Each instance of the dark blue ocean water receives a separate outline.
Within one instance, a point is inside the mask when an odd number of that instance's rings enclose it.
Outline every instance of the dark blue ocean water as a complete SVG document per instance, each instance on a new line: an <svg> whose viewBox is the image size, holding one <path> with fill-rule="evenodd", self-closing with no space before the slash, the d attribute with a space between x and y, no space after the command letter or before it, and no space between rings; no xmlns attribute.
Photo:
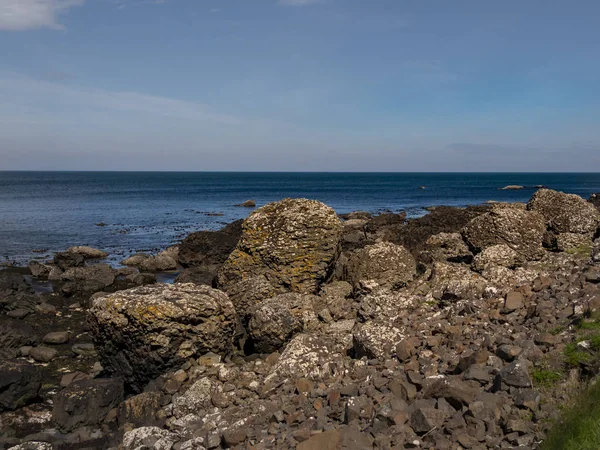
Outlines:
<svg viewBox="0 0 600 450"><path fill-rule="evenodd" d="M341 213L357 210L377 211L386 210L396 211L406 209L411 216L423 215L425 207L439 205L466 205L483 203L489 200L506 201L527 201L535 190L505 191L497 189L510 184L529 186L542 185L587 197L592 193L600 191L600 174L479 173L198 173L55 172L0 172L0 259L23 261L30 258L33 251L40 258L73 245L90 245L105 249L119 257L133 251L153 251L173 244L192 231L219 228L224 224L247 215L251 210L232 206L252 198L260 205L287 197L305 197L323 201ZM96 226L103 221L107 226Z"/></svg>

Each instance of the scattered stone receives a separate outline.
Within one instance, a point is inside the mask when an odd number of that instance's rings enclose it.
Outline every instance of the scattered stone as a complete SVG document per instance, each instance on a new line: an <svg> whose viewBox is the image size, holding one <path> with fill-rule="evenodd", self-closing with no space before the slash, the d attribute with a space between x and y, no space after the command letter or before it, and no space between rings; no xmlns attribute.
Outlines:
<svg viewBox="0 0 600 450"><path fill-rule="evenodd" d="M66 249L66 253L76 254L82 256L86 259L102 259L107 257L108 253L105 252L98 249L86 246L77 246Z"/></svg>
<svg viewBox="0 0 600 450"><path fill-rule="evenodd" d="M97 353L94 344L90 343L77 343L79 344L74 344L71 348L72 352L78 355L86 357L93 357L97 355Z"/></svg>
<svg viewBox="0 0 600 450"><path fill-rule="evenodd" d="M49 347L41 346L33 347L30 351L30 355L35 361L44 363L49 362L57 356L58 352L57 350Z"/></svg>
<svg viewBox="0 0 600 450"><path fill-rule="evenodd" d="M69 340L70 336L70 332L66 331L60 332L51 332L45 335L42 340L45 344L57 345L64 344Z"/></svg>

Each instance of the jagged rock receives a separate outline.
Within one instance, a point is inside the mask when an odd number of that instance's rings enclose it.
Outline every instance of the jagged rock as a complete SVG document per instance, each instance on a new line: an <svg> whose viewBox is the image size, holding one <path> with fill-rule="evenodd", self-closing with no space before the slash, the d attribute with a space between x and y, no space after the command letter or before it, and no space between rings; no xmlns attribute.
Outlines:
<svg viewBox="0 0 600 450"><path fill-rule="evenodd" d="M402 330L376 321L371 321L362 325L353 335L353 345L354 357L359 358L366 356L370 359L375 358L391 358L395 353L396 347L405 337Z"/></svg>
<svg viewBox="0 0 600 450"><path fill-rule="evenodd" d="M293 338L288 344L277 362L266 377L265 382L286 378L305 378L316 380L327 378L343 368L344 357L352 346L352 334L326 334L328 335L314 334L300 334Z"/></svg>
<svg viewBox="0 0 600 450"><path fill-rule="evenodd" d="M591 203L587 202L579 196L574 194L567 194L547 189L540 189L532 197L527 206L529 210L538 212L543 216L549 228L558 233L565 233L594 234L600 223L600 212Z"/></svg>
<svg viewBox="0 0 600 450"><path fill-rule="evenodd" d="M107 257L108 253L105 252L98 249L87 246L77 246L66 249L66 253L77 254L82 256L86 259L102 259Z"/></svg>
<svg viewBox="0 0 600 450"><path fill-rule="evenodd" d="M115 408L124 398L123 380L116 378L112 379L91 379L75 381L54 396L52 418L61 430L69 432L81 426L92 425L100 425L111 409Z"/></svg>
<svg viewBox="0 0 600 450"><path fill-rule="evenodd" d="M500 379L509 386L519 388L527 388L532 386L532 384L529 372L530 363L526 360L518 359L502 369L499 374Z"/></svg>
<svg viewBox="0 0 600 450"><path fill-rule="evenodd" d="M247 325L250 318L250 311L265 300L275 296L282 291L274 287L263 274L255 277L248 278L232 285L226 290L234 306L239 317L244 325Z"/></svg>
<svg viewBox="0 0 600 450"><path fill-rule="evenodd" d="M439 377L434 379L423 388L423 398L443 398L458 411L464 406L468 406L472 402L480 392L480 388L478 384L473 384L461 380L455 377Z"/></svg>
<svg viewBox="0 0 600 450"><path fill-rule="evenodd" d="M464 241L460 233L439 233L429 237L426 242L426 246L431 255L433 260L449 261L454 262L468 262L474 257Z"/></svg>
<svg viewBox="0 0 600 450"><path fill-rule="evenodd" d="M17 359L11 360L0 360L0 412L7 410L14 410L26 405L37 397L41 384L41 375L36 366L24 360Z"/></svg>
<svg viewBox="0 0 600 450"><path fill-rule="evenodd" d="M252 340L255 351L259 353L270 353L277 350L285 344L293 335L316 326L318 319L315 313L313 296L294 293L285 293L262 302L252 311L248 329L249 335Z"/></svg>
<svg viewBox="0 0 600 450"><path fill-rule="evenodd" d="M220 386L212 381L210 378L204 377L194 383L180 396L175 399L173 404L174 414L177 417L181 417L187 414L194 413L200 410L208 408L212 405L211 400L214 392L219 390Z"/></svg>
<svg viewBox="0 0 600 450"><path fill-rule="evenodd" d="M123 450L138 450L142 449L165 450L170 450L175 442L178 440L177 436L173 433L167 430L157 427L152 426L150 427L142 427L134 429L125 433L123 437Z"/></svg>
<svg viewBox="0 0 600 450"><path fill-rule="evenodd" d="M341 223L334 210L318 201L302 199L286 199L279 202L269 204L254 211L244 222L242 228L242 235L236 247L218 273L218 285L226 289L238 282L259 275L265 275L271 284L278 288L304 293L316 293L319 287L329 276L338 253L342 227Z"/></svg>
<svg viewBox="0 0 600 450"><path fill-rule="evenodd" d="M49 275L53 267L36 261L31 261L28 266L31 273L33 277L40 278L48 278Z"/></svg>
<svg viewBox="0 0 600 450"><path fill-rule="evenodd" d="M478 274L470 271L468 267L461 264L436 262L434 265L430 281L432 294L435 299L440 300L454 300L471 298L480 298L483 294L487 285L486 281Z"/></svg>
<svg viewBox="0 0 600 450"><path fill-rule="evenodd" d="M77 267L83 267L85 264L85 260L84 256L76 253L63 252L61 253L56 253L53 260L55 265L62 270L66 270L70 268Z"/></svg>
<svg viewBox="0 0 600 450"><path fill-rule="evenodd" d="M546 229L544 218L536 212L524 210L518 207L512 206L495 205L490 212L476 217L463 228L462 233L465 240L476 252L480 252L485 248L500 244L505 244L528 260L538 258L543 254L542 241Z"/></svg>
<svg viewBox="0 0 600 450"><path fill-rule="evenodd" d="M382 287L393 288L402 287L412 280L416 274L416 263L412 255L403 247L387 242L381 242L355 251L350 255L347 268L347 274L348 280L356 286L362 281L374 281Z"/></svg>
<svg viewBox="0 0 600 450"><path fill-rule="evenodd" d="M206 286L189 284L156 284L118 292L94 300L89 316L91 330L96 348L105 367L123 376L134 389L141 389L146 382L166 371L181 364L188 358L209 352L226 353L231 350L237 321L234 308L226 294Z"/></svg>
<svg viewBox="0 0 600 450"><path fill-rule="evenodd" d="M497 266L509 268L514 268L524 263L524 258L521 254L514 250L506 244L498 244L486 248L473 259L473 269L479 272L482 272L486 269Z"/></svg>
<svg viewBox="0 0 600 450"><path fill-rule="evenodd" d="M117 417L118 422L121 427L127 424L134 427L149 426L162 426L164 422L164 418L160 418L158 414L161 408L162 394L158 392L145 392L131 397L120 404Z"/></svg>
<svg viewBox="0 0 600 450"><path fill-rule="evenodd" d="M216 273L217 268L224 263L239 241L242 231L242 220L238 220L217 231L202 231L190 234L183 240L179 247L179 252L178 256L180 264L185 267L199 266Z"/></svg>
<svg viewBox="0 0 600 450"><path fill-rule="evenodd" d="M390 324L394 323L399 316L416 304L416 299L412 296L402 293L393 292L385 290L378 290L361 298L358 311L358 315L363 321L376 320Z"/></svg>

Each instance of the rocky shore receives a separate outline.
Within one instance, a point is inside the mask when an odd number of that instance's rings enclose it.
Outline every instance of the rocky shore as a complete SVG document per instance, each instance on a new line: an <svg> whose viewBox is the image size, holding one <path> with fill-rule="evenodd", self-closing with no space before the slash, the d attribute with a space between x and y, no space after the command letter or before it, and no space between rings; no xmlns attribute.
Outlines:
<svg viewBox="0 0 600 450"><path fill-rule="evenodd" d="M560 409L600 370L600 273L600 195L588 199L540 188L527 204L498 204L464 208L438 207L422 218L407 220L404 214L351 213L340 217L327 205L306 199L287 199L255 209L245 221L233 222L218 232L202 231L187 236L180 244L155 255L137 254L127 259L119 270L103 263L104 251L80 246L56 254L52 261L0 271L0 449L122 449L126 450L253 449L538 449L549 427L560 418ZM179 271L174 284L157 283L161 271Z"/></svg>

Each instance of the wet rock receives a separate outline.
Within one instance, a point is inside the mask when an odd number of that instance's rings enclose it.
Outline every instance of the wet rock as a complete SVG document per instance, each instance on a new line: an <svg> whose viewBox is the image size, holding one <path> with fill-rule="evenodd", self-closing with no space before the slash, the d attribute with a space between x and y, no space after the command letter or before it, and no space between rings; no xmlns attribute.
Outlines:
<svg viewBox="0 0 600 450"><path fill-rule="evenodd" d="M53 260L54 264L60 269L65 270L76 267L83 267L85 264L85 260L84 256L79 254L66 252L56 253Z"/></svg>
<svg viewBox="0 0 600 450"><path fill-rule="evenodd" d="M395 353L396 347L405 337L402 331L398 328L374 321L370 321L362 325L353 335L353 345L354 357L359 358L366 356L369 358L391 358Z"/></svg>
<svg viewBox="0 0 600 450"><path fill-rule="evenodd" d="M269 204L256 210L244 221L242 235L236 247L218 273L218 285L226 289L237 282L254 276L265 275L272 285L291 291L305 293L316 293L319 287L329 276L338 253L342 227L341 223L333 209L317 201L302 199L286 199L279 202Z"/></svg>
<svg viewBox="0 0 600 450"><path fill-rule="evenodd" d="M237 322L235 311L226 294L206 286L187 284L156 284L113 293L95 300L89 315L91 331L97 351L105 367L122 376L136 389L140 390L146 382L166 371L183 363L186 359L209 352L226 353L231 350Z"/></svg>
<svg viewBox="0 0 600 450"><path fill-rule="evenodd" d="M69 331L57 331L48 333L44 336L42 340L44 344L59 345L68 342L70 335Z"/></svg>
<svg viewBox="0 0 600 450"><path fill-rule="evenodd" d="M17 359L11 360L0 360L0 412L7 410L14 410L26 405L37 397L41 384L41 375L38 369L32 364L24 360Z"/></svg>
<svg viewBox="0 0 600 450"><path fill-rule="evenodd" d="M248 327L249 335L254 345L254 350L259 353L272 353L284 345L293 335L316 326L318 320L313 307L313 296L294 293L286 293L262 302L252 312Z"/></svg>
<svg viewBox="0 0 600 450"><path fill-rule="evenodd" d="M0 321L0 354L11 357L16 356L16 352L19 348L24 346L35 345L37 341L33 328L20 320L9 318L3 318Z"/></svg>
<svg viewBox="0 0 600 450"><path fill-rule="evenodd" d="M99 286L108 287L114 283L116 276L116 271L107 264L98 264L90 266L69 268L62 274L61 279L64 281L78 282L82 286L81 290L89 290L84 287L86 286L92 286L88 283L95 283Z"/></svg>
<svg viewBox="0 0 600 450"><path fill-rule="evenodd" d="M495 205L491 211L473 219L461 232L466 241L476 252L480 252L486 248L500 244L505 244L518 253L525 259L537 259L543 254L542 241L546 229L544 218L539 214L533 211L527 211L518 207Z"/></svg>
<svg viewBox="0 0 600 450"><path fill-rule="evenodd" d="M150 255L143 253L137 253L121 261L121 264L131 267L139 267L140 264L145 260L151 257Z"/></svg>
<svg viewBox="0 0 600 450"><path fill-rule="evenodd" d="M498 244L486 248L473 259L473 269L479 272L482 272L489 268L497 266L509 268L514 268L524 264L524 258L521 254L514 250L506 244Z"/></svg>
<svg viewBox="0 0 600 450"><path fill-rule="evenodd" d="M30 351L30 356L36 361L46 363L44 362L49 362L57 356L58 352L57 350L49 347L41 346L33 347Z"/></svg>
<svg viewBox="0 0 600 450"><path fill-rule="evenodd" d="M416 274L416 263L412 255L403 247L387 242L381 242L355 251L350 255L347 267L347 274L348 280L356 286L362 281L373 281L383 287L394 288L398 288L404 286L413 279Z"/></svg>
<svg viewBox="0 0 600 450"><path fill-rule="evenodd" d="M90 343L77 343L72 346L71 349L76 355L78 355L86 357L92 357L97 355L97 353L94 344Z"/></svg>
<svg viewBox="0 0 600 450"><path fill-rule="evenodd" d="M593 205L577 195L573 194L567 194L547 189L540 189L533 196L527 206L529 210L538 212L543 216L549 228L558 233L565 233L594 234L600 223L600 212Z"/></svg>
<svg viewBox="0 0 600 450"><path fill-rule="evenodd" d="M216 271L207 270L203 267L193 267L182 270L173 282L178 283L188 283L199 284L203 285L212 286L214 280L216 276Z"/></svg>
<svg viewBox="0 0 600 450"><path fill-rule="evenodd" d="M235 206L252 208L255 207L256 207L256 202L253 200L247 200L242 203L235 205Z"/></svg>
<svg viewBox="0 0 600 450"><path fill-rule="evenodd" d="M216 275L216 271L226 260L237 244L242 232L242 220L238 220L230 224L218 231L202 231L190 234L184 239L180 245L178 257L181 265L185 267L199 266Z"/></svg>
<svg viewBox="0 0 600 450"><path fill-rule="evenodd" d="M29 269L33 277L45 279L43 278L48 278L48 277L52 268L51 266L35 261L29 262Z"/></svg>
<svg viewBox="0 0 600 450"><path fill-rule="evenodd" d="M89 379L74 382L54 396L54 403L52 415L53 421L64 431L71 431L81 426L92 425L100 425L111 409L115 408L123 400L124 392L122 379Z"/></svg>
<svg viewBox="0 0 600 450"><path fill-rule="evenodd" d="M108 253L105 252L98 249L87 246L77 246L66 249L66 253L76 254L82 256L86 259L102 259L107 257Z"/></svg>
<svg viewBox="0 0 600 450"><path fill-rule="evenodd" d="M153 284L157 282L156 276L151 273L136 273L126 276L126 280L138 286L141 286L149 284Z"/></svg>

